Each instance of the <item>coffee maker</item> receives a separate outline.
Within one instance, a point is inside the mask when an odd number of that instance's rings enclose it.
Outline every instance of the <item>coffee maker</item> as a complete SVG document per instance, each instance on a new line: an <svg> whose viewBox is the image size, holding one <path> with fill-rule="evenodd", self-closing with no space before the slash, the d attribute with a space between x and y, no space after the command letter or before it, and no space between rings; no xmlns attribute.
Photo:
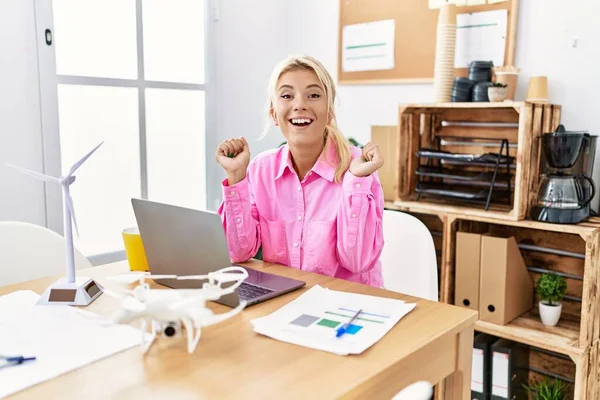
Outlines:
<svg viewBox="0 0 600 400"><path fill-rule="evenodd" d="M559 125L556 131L543 134L541 147L542 155L541 165L543 170L537 193L537 201L532 211L532 218L539 221L564 224L575 224L585 220L593 213L589 205L595 194L595 182L591 179L595 154L597 137L581 131L566 131L563 125Z"/></svg>

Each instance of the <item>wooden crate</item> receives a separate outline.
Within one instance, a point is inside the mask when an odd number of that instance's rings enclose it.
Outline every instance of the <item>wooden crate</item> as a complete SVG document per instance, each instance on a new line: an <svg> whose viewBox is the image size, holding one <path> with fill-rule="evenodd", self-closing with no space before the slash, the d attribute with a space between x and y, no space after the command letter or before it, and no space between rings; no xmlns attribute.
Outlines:
<svg viewBox="0 0 600 400"><path fill-rule="evenodd" d="M514 221L523 219L527 216L529 207L534 200L539 179L540 155L540 137L542 133L555 130L560 121L561 107L557 105L516 102L503 102L499 103L443 103L400 106L398 133L400 139L398 144L397 157L398 182L395 203L399 209L421 213L444 212L462 215L474 215ZM510 155L516 157L511 185L513 194L509 204L492 203L487 211L483 205L474 205L447 199L427 197L418 200L416 191L418 178L416 172L419 162L416 154L419 148L435 147L439 140L449 140L453 142L442 149L447 151L479 154L499 152L499 147L488 147L477 137L486 141L500 144L500 139L507 139L510 145ZM443 121L448 122L487 123L496 122L516 124L514 127L448 126ZM466 169L481 171L491 169L471 166ZM464 143L457 146L456 141Z"/></svg>
<svg viewBox="0 0 600 400"><path fill-rule="evenodd" d="M555 327L546 327L541 323L538 313L537 298L532 310L503 326L477 320L476 330L569 356L575 361L584 356L585 352L600 339L600 310L597 291L600 284L599 268L600 264L600 218L593 218L586 222L576 225L557 225L525 220L521 221L502 221L475 216L449 215L446 223L444 240L446 244L445 249L441 291L440 295L443 302L454 304L455 251L456 235L457 231L514 236L521 247L521 251L533 279L539 276L535 269L540 268L566 274L569 298L563 301L563 312L559 324ZM527 249L528 245L538 246L580 254L558 255Z"/></svg>

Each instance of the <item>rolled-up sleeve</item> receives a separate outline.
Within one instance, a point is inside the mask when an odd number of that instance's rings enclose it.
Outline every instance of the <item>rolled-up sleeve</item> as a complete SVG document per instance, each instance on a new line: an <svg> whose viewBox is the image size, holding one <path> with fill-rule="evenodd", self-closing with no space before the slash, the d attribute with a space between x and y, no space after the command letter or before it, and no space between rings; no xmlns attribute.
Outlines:
<svg viewBox="0 0 600 400"><path fill-rule="evenodd" d="M260 246L260 225L258 221L258 215L254 200L251 184L247 176L245 179L234 185L229 185L227 180L222 181L223 200L218 210L225 232L232 262L243 262L254 256L257 252Z"/></svg>
<svg viewBox="0 0 600 400"><path fill-rule="evenodd" d="M366 177L357 177L348 172L343 177L343 197L337 220L337 251L341 266L355 274L360 274L370 271L376 264L381 254L384 242L382 222L384 205L382 188L376 172Z"/></svg>

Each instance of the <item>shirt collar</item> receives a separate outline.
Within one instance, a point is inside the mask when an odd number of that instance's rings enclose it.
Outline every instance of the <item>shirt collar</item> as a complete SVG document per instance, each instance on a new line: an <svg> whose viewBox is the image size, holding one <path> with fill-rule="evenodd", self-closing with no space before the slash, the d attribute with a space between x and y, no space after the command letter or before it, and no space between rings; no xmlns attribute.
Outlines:
<svg viewBox="0 0 600 400"><path fill-rule="evenodd" d="M311 171L317 174L328 181L333 182L335 173L335 167L332 163L336 160L336 154L335 147L331 144L329 144L326 149L314 165ZM286 144L281 147L279 153L279 162L278 171L275 179L280 178L284 173L286 169L293 171L293 166L288 145Z"/></svg>
<svg viewBox="0 0 600 400"><path fill-rule="evenodd" d="M291 171L293 171L293 167L290 155L289 148L287 144L284 145L279 148L279 165L277 174L274 179L277 179L281 177L287 168Z"/></svg>

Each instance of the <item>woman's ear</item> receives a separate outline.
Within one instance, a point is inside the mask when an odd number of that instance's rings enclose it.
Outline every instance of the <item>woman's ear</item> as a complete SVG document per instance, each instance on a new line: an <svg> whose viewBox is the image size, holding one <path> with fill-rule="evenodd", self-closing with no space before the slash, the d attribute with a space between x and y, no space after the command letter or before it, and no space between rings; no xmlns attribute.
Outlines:
<svg viewBox="0 0 600 400"><path fill-rule="evenodd" d="M269 112L273 120L275 126L279 126L278 122L277 117L272 104L271 103Z"/></svg>
<svg viewBox="0 0 600 400"><path fill-rule="evenodd" d="M328 124L332 124L330 123L334 120L335 116L333 110L329 110L328 115Z"/></svg>

